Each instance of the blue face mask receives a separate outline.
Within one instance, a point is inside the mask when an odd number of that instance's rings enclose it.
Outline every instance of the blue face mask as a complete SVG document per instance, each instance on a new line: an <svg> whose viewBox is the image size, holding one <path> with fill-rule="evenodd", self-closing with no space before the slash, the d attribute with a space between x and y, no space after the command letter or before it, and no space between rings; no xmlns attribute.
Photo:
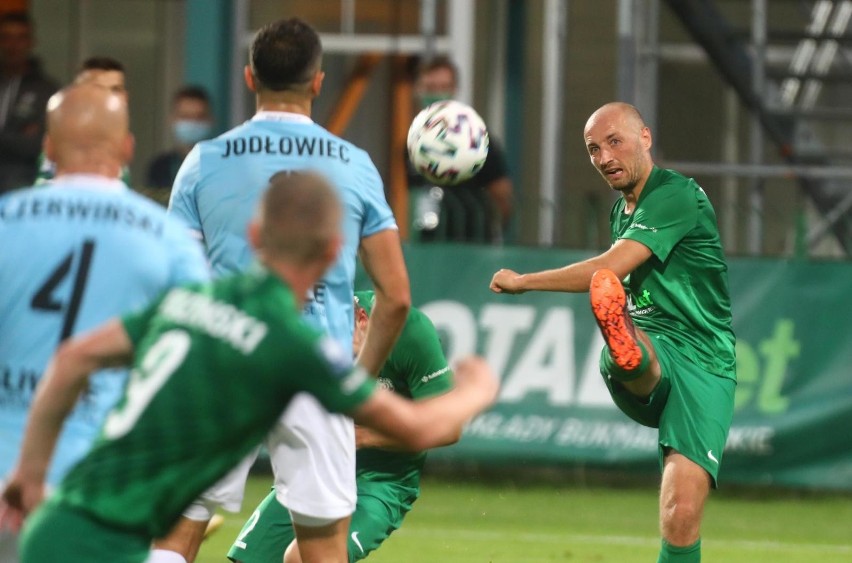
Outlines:
<svg viewBox="0 0 852 563"><path fill-rule="evenodd" d="M178 143L189 146L201 141L209 138L212 131L212 127L210 123L206 121L186 120L178 120L173 125L173 134Z"/></svg>

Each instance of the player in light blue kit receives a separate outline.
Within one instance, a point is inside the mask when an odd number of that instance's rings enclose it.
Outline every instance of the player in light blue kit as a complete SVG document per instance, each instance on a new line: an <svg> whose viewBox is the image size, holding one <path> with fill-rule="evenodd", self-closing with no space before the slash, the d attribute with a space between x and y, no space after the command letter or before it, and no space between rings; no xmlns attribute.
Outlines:
<svg viewBox="0 0 852 563"><path fill-rule="evenodd" d="M53 96L48 104L47 155L57 164L57 179L40 188L14 191L0 198L0 239L4 244L0 257L0 477L0 481L11 470L19 452L27 414L36 385L57 345L70 336L88 330L112 317L143 306L175 283L208 279L208 271L201 247L187 233L185 227L148 199L131 192L118 178L121 167L131 159L134 140L129 132L126 101L108 90L89 85L69 87ZM123 391L123 377L96 376L64 427L45 481L54 484L87 452L105 415ZM0 561L13 561L14 538L0 531Z"/></svg>
<svg viewBox="0 0 852 563"><path fill-rule="evenodd" d="M370 373L377 374L405 322L410 302L409 286L395 219L385 199L381 178L367 153L310 120L312 101L319 93L324 76L321 68L322 50L318 34L309 26L296 18L265 25L254 38L244 76L249 89L256 93L257 112L253 119L212 140L199 142L187 157L176 178L169 207L171 213L184 219L203 241L216 275L243 270L252 260L252 252L245 235L246 227L271 176L280 171L312 169L324 175L336 189L344 208L344 244L338 259L314 288L305 307L306 319L335 338L344 349L351 349L354 320L353 292L356 258L359 254L377 292L370 331L359 361ZM277 499L297 514L292 520L317 532L334 525L335 538L345 555L346 535L356 500L354 430L348 417L327 414L311 396L299 394L267 441L275 475ZM195 503L169 537L159 542L151 562L176 561L173 552L193 560L212 508L218 505L237 511L250 461L205 495L205 503Z"/></svg>

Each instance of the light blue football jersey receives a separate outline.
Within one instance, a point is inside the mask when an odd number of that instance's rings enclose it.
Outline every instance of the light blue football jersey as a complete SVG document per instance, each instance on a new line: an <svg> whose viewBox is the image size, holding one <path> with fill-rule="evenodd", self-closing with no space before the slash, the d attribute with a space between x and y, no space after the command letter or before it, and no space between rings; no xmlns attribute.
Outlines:
<svg viewBox="0 0 852 563"><path fill-rule="evenodd" d="M178 283L209 279L209 271L201 246L188 233L184 224L167 215L162 207L128 189L122 182L97 176L68 175L35 189L18 190L0 197L0 393L0 478L8 473L17 459L28 412L36 385L61 339L92 329L114 317L142 307L166 289ZM120 396L126 379L117 373L97 373L66 422L52 460L47 481L54 485L85 452L98 434L105 415Z"/></svg>
<svg viewBox="0 0 852 563"><path fill-rule="evenodd" d="M253 260L253 252L246 238L247 225L256 212L261 196L271 177L281 171L312 170L323 174L336 189L344 208L344 245L337 260L316 286L306 305L306 319L338 341L346 349L351 349L353 324L353 290L356 260L360 240L384 230L398 228L386 200L380 175L366 152L329 132L305 116L290 113L261 111L251 120L214 139L198 143L189 154L177 174L169 206L169 212L180 217L203 238L215 275L243 271Z"/></svg>

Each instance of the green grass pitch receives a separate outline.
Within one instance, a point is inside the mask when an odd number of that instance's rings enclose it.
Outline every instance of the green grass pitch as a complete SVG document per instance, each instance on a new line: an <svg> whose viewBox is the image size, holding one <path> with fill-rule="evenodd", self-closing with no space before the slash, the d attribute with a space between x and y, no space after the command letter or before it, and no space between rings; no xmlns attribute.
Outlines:
<svg viewBox="0 0 852 563"><path fill-rule="evenodd" d="M421 497L401 528L366 560L372 563L537 563L542 562L647 563L656 561L659 543L657 532L657 492L652 488L587 488L553 485L525 486L468 480L454 484L445 478L424 480ZM852 499L847 495L795 495L788 493L745 494L741 490L712 493L706 509L703 530L703 560L712 563L759 563L852 562ZM228 515L222 528L203 544L197 563L225 562L224 554L257 502L266 494L271 478L256 475L250 481L242 515Z"/></svg>

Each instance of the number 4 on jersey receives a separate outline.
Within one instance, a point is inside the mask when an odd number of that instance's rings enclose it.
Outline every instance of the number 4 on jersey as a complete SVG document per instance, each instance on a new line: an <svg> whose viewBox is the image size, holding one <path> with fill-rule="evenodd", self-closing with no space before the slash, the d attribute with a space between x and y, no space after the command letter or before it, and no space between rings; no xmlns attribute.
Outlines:
<svg viewBox="0 0 852 563"><path fill-rule="evenodd" d="M30 303L31 309L63 314L63 325L60 333L59 342L63 341L73 333L74 326L81 303L87 281L95 245L93 240L88 239L83 242L82 248L73 250L67 254L51 273L32 298ZM65 304L56 298L55 293L57 289L69 275L73 275L73 279L70 296ZM76 271L72 273L72 268L76 263ZM75 261L77 254L80 258Z"/></svg>

